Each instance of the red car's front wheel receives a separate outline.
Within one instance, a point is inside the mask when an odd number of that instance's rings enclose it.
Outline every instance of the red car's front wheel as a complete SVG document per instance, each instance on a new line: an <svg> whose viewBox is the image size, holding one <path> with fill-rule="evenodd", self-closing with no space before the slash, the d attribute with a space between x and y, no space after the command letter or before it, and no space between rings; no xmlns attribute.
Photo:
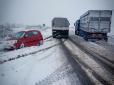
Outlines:
<svg viewBox="0 0 114 85"><path fill-rule="evenodd" d="M43 40L40 40L40 42L38 42L38 46L43 45Z"/></svg>
<svg viewBox="0 0 114 85"><path fill-rule="evenodd" d="M24 43L21 43L19 47L19 49L24 48L25 47Z"/></svg>

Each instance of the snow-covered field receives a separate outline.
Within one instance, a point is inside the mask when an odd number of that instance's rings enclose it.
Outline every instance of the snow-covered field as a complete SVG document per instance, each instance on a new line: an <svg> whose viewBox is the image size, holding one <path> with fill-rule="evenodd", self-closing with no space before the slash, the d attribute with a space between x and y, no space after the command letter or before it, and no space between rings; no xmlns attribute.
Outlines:
<svg viewBox="0 0 114 85"><path fill-rule="evenodd" d="M5 52L1 52L0 55L0 62L2 62L0 65L0 85L47 85L51 84L56 85L71 85L71 82L70 84L69 79L72 80L68 77L77 76L76 74L70 72L69 76L67 75L66 74L73 68L69 65L65 65L65 62L68 60L65 58L65 54L60 50L60 46L58 41L55 39L50 38L50 39L44 41L44 44L40 46L36 46L28 47L16 50ZM46 29L48 30L40 30L42 33L44 38L45 38L51 35L51 28ZM78 81L77 85L80 85L79 79L77 78L74 79ZM18 29L18 31L23 30L23 27L22 29ZM60 70L57 71L57 70L57 69L61 69ZM53 75L55 76L50 76ZM59 71L61 72L57 72Z"/></svg>
<svg viewBox="0 0 114 85"><path fill-rule="evenodd" d="M6 62L0 65L0 84L3 85L35 85L35 83L37 83L52 73L59 67L62 65L62 61L61 63L60 60L56 59L56 56L55 51L57 52L55 48L52 48L52 49L40 52L35 54L29 55L25 57L19 58L21 59L17 59L7 62ZM13 55L16 56L16 54L20 54L20 55L24 53L23 50L27 52L30 52L26 49L28 48L23 48L21 52L20 51L10 52L9 55L5 56L1 56L4 57L12 57ZM31 47L29 50L33 51L34 50L38 50L38 47Z"/></svg>
<svg viewBox="0 0 114 85"><path fill-rule="evenodd" d="M52 56L56 55L53 53L57 50L54 48L52 48L48 50L39 51L43 49L44 49L53 45L57 43L51 39L48 41L44 41L44 44L41 46L36 46L28 47L21 49L16 50L7 52L2 52L0 55L0 61L2 61L7 60L11 58L15 58L20 55L21 56L26 54L30 54L24 57L7 62L6 62L2 64L0 64L0 85L35 85L35 82L33 81L36 81L36 83L43 79L43 78L47 76L57 68L61 65L61 63L57 65L55 64L59 61L55 62L52 61L54 57ZM51 33L50 29L49 29L45 31L45 34L42 32L44 38L50 35ZM38 51L40 52L33 54L31 53L36 51ZM16 30L17 31L19 31L23 29L24 28ZM54 67L55 66L57 67Z"/></svg>

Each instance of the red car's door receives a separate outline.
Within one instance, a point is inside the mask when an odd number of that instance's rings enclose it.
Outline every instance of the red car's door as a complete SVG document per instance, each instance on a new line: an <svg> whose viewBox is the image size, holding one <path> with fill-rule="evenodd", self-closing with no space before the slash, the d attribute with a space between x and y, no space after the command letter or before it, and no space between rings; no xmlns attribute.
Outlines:
<svg viewBox="0 0 114 85"><path fill-rule="evenodd" d="M27 31L29 32L26 32L24 40L25 44L24 42L25 46L31 46L32 45L33 37L32 38L33 34L32 31Z"/></svg>
<svg viewBox="0 0 114 85"><path fill-rule="evenodd" d="M40 36L38 31L32 30L33 31L28 31L25 36L26 36L25 41L27 46L29 46L38 45L38 44L41 39L40 37L42 36Z"/></svg>
<svg viewBox="0 0 114 85"><path fill-rule="evenodd" d="M39 31L34 30L33 33L33 37L32 35L33 43L32 41L33 45L38 45L38 44L40 41L41 40L40 37Z"/></svg>

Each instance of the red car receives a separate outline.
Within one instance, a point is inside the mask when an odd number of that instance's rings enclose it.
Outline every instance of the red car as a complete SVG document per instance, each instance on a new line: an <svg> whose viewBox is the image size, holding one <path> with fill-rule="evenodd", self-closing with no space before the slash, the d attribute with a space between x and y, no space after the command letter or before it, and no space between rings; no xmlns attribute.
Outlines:
<svg viewBox="0 0 114 85"><path fill-rule="evenodd" d="M28 31L21 31L17 33L14 34L13 37L11 37L8 41L8 43L7 43L9 47L7 48L17 49L25 47L34 46L40 45L43 44L43 38L41 32L37 30L30 30Z"/></svg>

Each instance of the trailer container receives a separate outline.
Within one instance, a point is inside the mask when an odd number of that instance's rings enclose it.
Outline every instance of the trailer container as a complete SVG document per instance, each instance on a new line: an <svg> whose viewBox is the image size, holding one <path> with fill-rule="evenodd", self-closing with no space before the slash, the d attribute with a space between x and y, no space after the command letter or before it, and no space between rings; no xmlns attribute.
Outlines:
<svg viewBox="0 0 114 85"><path fill-rule="evenodd" d="M110 32L111 22L112 11L110 10L90 10L88 11L81 16L80 19L75 22L75 34L81 36L86 40L91 39L103 39L107 41L108 37L107 39L107 33L108 33Z"/></svg>

